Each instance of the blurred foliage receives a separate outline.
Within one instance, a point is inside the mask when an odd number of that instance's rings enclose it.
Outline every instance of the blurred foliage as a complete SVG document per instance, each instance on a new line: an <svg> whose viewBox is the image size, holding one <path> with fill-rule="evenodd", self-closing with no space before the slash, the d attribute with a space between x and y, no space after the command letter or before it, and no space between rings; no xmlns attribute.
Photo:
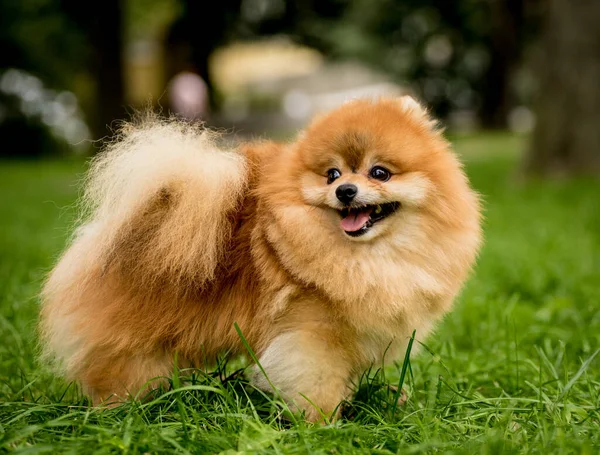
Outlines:
<svg viewBox="0 0 600 455"><path fill-rule="evenodd" d="M537 35L542 3L536 0L415 0L243 0L241 4L242 31L259 34L284 32L301 42L320 49L333 58L356 58L388 73L399 83L409 86L432 107L437 116L445 117L453 111L474 110L485 126L506 127L508 110L516 105L529 103L532 90L527 78L516 72L523 69L521 58L524 50Z"/></svg>
<svg viewBox="0 0 600 455"><path fill-rule="evenodd" d="M79 61L89 52L82 40L82 34L72 24L61 8L61 2L57 0L0 1L0 49L2 49L0 65L0 76L7 75L7 69L16 68L26 71L39 88L38 92L46 90L45 85L52 88L74 90L78 79L74 74L81 70ZM6 83L0 87L0 134L6 144L19 144L19 147L4 147L0 152L1 157L31 157L65 151L66 147L64 141L51 132L50 125L42 121L41 116L30 115L23 103L14 93L8 93Z"/></svg>
<svg viewBox="0 0 600 455"><path fill-rule="evenodd" d="M4 145L0 150L0 158L9 158L38 157L46 154L58 152L59 144L54 138L50 132L49 128L37 119L22 115L17 105L18 101L15 97L7 96L0 92L0 106L2 106L2 120L0 124L0 132Z"/></svg>
<svg viewBox="0 0 600 455"><path fill-rule="evenodd" d="M81 2L77 0L23 0L0 2L0 74L6 68L18 68L40 78L51 89L74 91L80 99L95 138L106 134L106 125L126 114L122 76L122 60L113 54L125 54L124 45L134 39L146 37L162 40L166 47L163 79L167 80L175 73L186 67L195 69L211 86L208 58L214 49L231 41L279 35L318 49L331 58L360 60L390 75L396 82L411 88L430 105L438 117L445 118L456 112L469 112L479 118L484 126L504 127L511 107L529 103L533 77L523 70L523 51L536 35L541 0L359 0L223 0L211 3L210 8L196 0L116 0ZM14 104L0 102L0 129L3 112L9 111L13 120L18 116ZM114 52L120 46L124 52Z"/></svg>
<svg viewBox="0 0 600 455"><path fill-rule="evenodd" d="M82 39L82 32L75 27L61 8L61 0L23 0L19 1L0 1L0 47L2 51L0 66L4 68L14 67L25 70L43 79L45 83L53 87L70 88L73 71L78 69L78 64L89 50Z"/></svg>
<svg viewBox="0 0 600 455"><path fill-rule="evenodd" d="M125 26L126 39L134 39L140 37L146 37L150 34L161 34L172 23L175 18L181 14L182 8L181 2L177 0L131 0L124 2Z"/></svg>
<svg viewBox="0 0 600 455"><path fill-rule="evenodd" d="M495 89L486 87L485 75L491 63L492 55L490 16L490 2L466 0L454 2L435 0L414 0L398 2L391 0L360 0L353 3L345 15L348 20L341 21L339 26L333 28L330 35L333 43L339 43L338 52L342 55L353 55L392 74L401 82L408 82L435 110L438 116L445 116L453 110L480 108L486 89Z"/></svg>
<svg viewBox="0 0 600 455"><path fill-rule="evenodd" d="M522 59L524 52L536 36L543 2L538 0L402 0L226 0L213 4L209 15L200 1L182 0L183 8L176 37L192 44L192 61L198 72L205 78L210 78L205 63L211 50L229 40L252 39L263 36L284 35L298 42L318 49L331 58L360 60L390 75L396 82L411 88L430 105L437 116L444 118L454 112L471 111L486 127L506 127L510 110L516 106L529 104L533 87L532 76Z"/></svg>

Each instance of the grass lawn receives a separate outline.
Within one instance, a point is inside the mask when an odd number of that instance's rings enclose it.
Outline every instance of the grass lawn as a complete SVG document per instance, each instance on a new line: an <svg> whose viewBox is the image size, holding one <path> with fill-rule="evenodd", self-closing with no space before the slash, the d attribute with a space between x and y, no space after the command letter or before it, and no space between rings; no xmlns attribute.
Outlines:
<svg viewBox="0 0 600 455"><path fill-rule="evenodd" d="M252 390L239 377L223 382L220 377L234 366L223 365L217 373L184 372L186 381L174 374L173 384L187 384L146 403L134 402L106 411L89 408L74 384L67 384L37 363L35 330L40 282L66 241L77 191L76 183L85 166L76 162L0 163L0 452L31 453L347 453L539 453L600 454L600 334L600 181L534 182L519 185L512 176L524 139L503 135L488 135L455 139L457 149L464 154L473 184L486 200L486 242L475 273L454 308L405 371L404 386L410 397L406 406L394 409L392 396L379 386L381 380L398 384L403 363L363 379L348 418L323 427L280 419L281 404Z"/></svg>

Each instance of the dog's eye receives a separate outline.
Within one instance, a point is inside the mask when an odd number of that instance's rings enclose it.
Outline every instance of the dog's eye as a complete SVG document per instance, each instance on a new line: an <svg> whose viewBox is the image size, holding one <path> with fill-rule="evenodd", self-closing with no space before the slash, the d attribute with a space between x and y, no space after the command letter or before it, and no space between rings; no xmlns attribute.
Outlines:
<svg viewBox="0 0 600 455"><path fill-rule="evenodd" d="M330 184L341 176L341 174L339 170L334 168L327 171L327 184Z"/></svg>
<svg viewBox="0 0 600 455"><path fill-rule="evenodd" d="M370 171L370 177L377 180L385 182L391 178L391 172L386 169L380 166L374 166Z"/></svg>

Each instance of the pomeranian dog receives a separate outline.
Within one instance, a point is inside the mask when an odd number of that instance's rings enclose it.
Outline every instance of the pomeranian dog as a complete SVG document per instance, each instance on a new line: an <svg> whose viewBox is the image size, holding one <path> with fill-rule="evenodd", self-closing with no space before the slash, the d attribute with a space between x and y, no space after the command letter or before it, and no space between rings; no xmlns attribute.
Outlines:
<svg viewBox="0 0 600 455"><path fill-rule="evenodd" d="M213 132L179 121L150 118L124 126L118 139L92 161L82 198L86 212L72 242L46 281L42 294L41 332L46 354L57 360L67 378L79 381L95 403L125 399L171 375L176 357L178 366L206 368L223 352L234 355L245 351L235 324L256 354L264 373L254 365L250 381L265 391L275 386L294 411L303 411L309 421L338 416L339 403L350 396L353 382L367 367L402 356L414 329L421 340L451 305L470 272L480 245L480 204L450 146L427 113L414 99L407 96L393 99L355 100L317 118L291 143L260 142L243 144L235 150L218 150Z"/></svg>

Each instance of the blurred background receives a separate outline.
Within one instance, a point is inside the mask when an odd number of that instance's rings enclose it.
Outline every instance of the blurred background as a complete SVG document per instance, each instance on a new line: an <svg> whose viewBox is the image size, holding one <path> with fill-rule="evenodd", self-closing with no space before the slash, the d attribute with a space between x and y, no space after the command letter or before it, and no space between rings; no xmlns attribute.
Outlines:
<svg viewBox="0 0 600 455"><path fill-rule="evenodd" d="M118 119L128 119L137 108L151 108L207 122L242 136L265 134L284 137L305 124L313 114L358 96L410 93L420 98L452 133L461 134L482 130L508 130L519 134L532 132L523 166L528 172L557 174L600 171L600 1L534 0L223 0L212 2L193 0L1 0L0 9L0 135L3 139L1 157L33 157L47 155L93 154L99 147L93 140L110 137Z"/></svg>

